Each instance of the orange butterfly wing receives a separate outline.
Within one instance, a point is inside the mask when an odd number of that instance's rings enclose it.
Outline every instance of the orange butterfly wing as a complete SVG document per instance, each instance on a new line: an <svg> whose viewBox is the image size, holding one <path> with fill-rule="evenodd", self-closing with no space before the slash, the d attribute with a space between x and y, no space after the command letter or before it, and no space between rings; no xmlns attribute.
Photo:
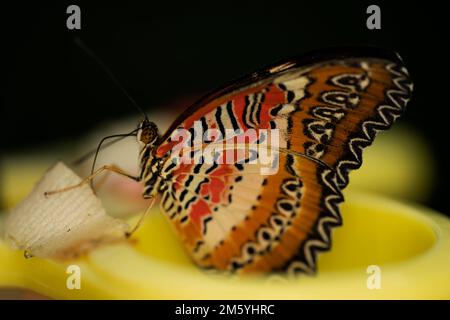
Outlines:
<svg viewBox="0 0 450 320"><path fill-rule="evenodd" d="M361 166L362 149L371 144L377 131L386 130L403 112L412 92L412 85L406 70L396 55L378 51L361 49L357 50L342 50L334 53L320 52L278 64L241 79L207 96L181 116L166 134L154 155L166 160L161 175L166 186L162 199L161 206L195 262L200 266L238 272L265 272L281 270L310 273L316 271L316 256L318 251L328 250L331 245L331 228L342 224L338 206L343 200L341 191L348 183L348 172ZM201 129L215 128L221 131L228 129L280 129L281 135L277 174L265 176L259 174L261 167L247 162L230 164L219 163L175 164L171 161L175 156L171 153L176 141L171 141L170 134L177 128L189 129L196 135L195 121L201 122Z"/></svg>

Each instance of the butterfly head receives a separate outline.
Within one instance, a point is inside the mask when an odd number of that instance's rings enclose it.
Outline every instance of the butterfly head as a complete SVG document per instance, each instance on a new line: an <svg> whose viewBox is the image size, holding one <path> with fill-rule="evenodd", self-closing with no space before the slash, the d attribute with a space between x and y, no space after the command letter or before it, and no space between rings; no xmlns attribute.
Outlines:
<svg viewBox="0 0 450 320"><path fill-rule="evenodd" d="M137 139L139 143L143 146L152 146L156 144L159 138L159 132L157 127L155 123L152 122L147 119L144 119L139 125L137 135Z"/></svg>

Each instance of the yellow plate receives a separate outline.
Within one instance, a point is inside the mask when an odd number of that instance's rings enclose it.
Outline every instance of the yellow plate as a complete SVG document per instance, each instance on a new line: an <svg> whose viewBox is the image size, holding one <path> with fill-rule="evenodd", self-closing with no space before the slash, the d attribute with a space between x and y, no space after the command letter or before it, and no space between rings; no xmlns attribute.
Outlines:
<svg viewBox="0 0 450 320"><path fill-rule="evenodd" d="M378 196L351 193L342 207L344 226L335 230L332 250L319 256L319 272L317 276L292 279L279 276L247 278L227 277L205 273L193 265L173 235L168 225L158 210L154 211L135 236L135 242L106 247L92 252L90 256L79 260L64 263L36 258L24 259L23 252L13 252L0 241L0 286L28 288L50 297L66 299L116 299L319 299L376 299L431 298L450 299L450 219L424 208L405 204ZM80 266L81 288L69 290L66 285L67 279L73 275L66 273L69 265Z"/></svg>

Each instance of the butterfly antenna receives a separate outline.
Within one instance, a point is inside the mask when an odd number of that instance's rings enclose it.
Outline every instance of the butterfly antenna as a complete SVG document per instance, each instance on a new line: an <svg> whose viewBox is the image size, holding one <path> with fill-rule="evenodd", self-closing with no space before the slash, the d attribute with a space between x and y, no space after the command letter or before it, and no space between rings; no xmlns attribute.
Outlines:
<svg viewBox="0 0 450 320"><path fill-rule="evenodd" d="M102 149L102 146L105 141L112 138L119 138L112 141L113 143L119 141L123 138L130 136L135 135L138 130L139 129L136 129L128 133L122 134L116 134L108 136L102 138L97 147L95 150L95 155L92 163L91 170L91 176L95 170L95 167L99 151ZM92 189L93 187L93 180L91 180L90 182ZM91 155L93 152L88 153ZM85 158L85 157L86 156L82 157Z"/></svg>
<svg viewBox="0 0 450 320"><path fill-rule="evenodd" d="M148 120L148 116L147 115L144 111L137 103L133 98L125 89L112 72L94 52L78 37L76 37L74 41L77 45L99 65L110 78L114 83L130 101L137 110L143 115L146 120Z"/></svg>
<svg viewBox="0 0 450 320"><path fill-rule="evenodd" d="M134 130L133 132L125 134L120 134L109 136L103 138L105 141L112 138L117 138L113 140L105 143L102 143L100 147L97 147L84 154L80 157L71 163L72 166L76 166L82 163L88 159L95 154L96 154L101 150L110 146L122 140L127 137L134 135L134 133L138 130Z"/></svg>

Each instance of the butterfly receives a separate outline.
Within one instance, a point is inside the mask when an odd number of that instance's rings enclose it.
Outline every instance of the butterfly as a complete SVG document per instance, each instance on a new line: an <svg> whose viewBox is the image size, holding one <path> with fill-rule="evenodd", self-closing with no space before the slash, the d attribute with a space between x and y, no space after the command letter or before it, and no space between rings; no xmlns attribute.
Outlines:
<svg viewBox="0 0 450 320"><path fill-rule="evenodd" d="M185 111L164 134L160 135L157 125L145 117L136 130L140 149L139 157L140 173L134 179L143 183L143 198L153 198L161 194L160 207L193 260L199 267L242 274L251 273L286 272L292 274L317 272L317 253L331 249L331 233L333 228L343 224L338 205L344 201L342 191L349 182L349 172L362 166L362 150L371 144L378 132L388 129L403 113L412 93L413 85L400 57L396 53L381 49L361 47L323 50L309 53L278 63L243 77L208 94ZM264 152L270 155L268 163L260 161ZM206 150L212 151L208 159Z"/></svg>

